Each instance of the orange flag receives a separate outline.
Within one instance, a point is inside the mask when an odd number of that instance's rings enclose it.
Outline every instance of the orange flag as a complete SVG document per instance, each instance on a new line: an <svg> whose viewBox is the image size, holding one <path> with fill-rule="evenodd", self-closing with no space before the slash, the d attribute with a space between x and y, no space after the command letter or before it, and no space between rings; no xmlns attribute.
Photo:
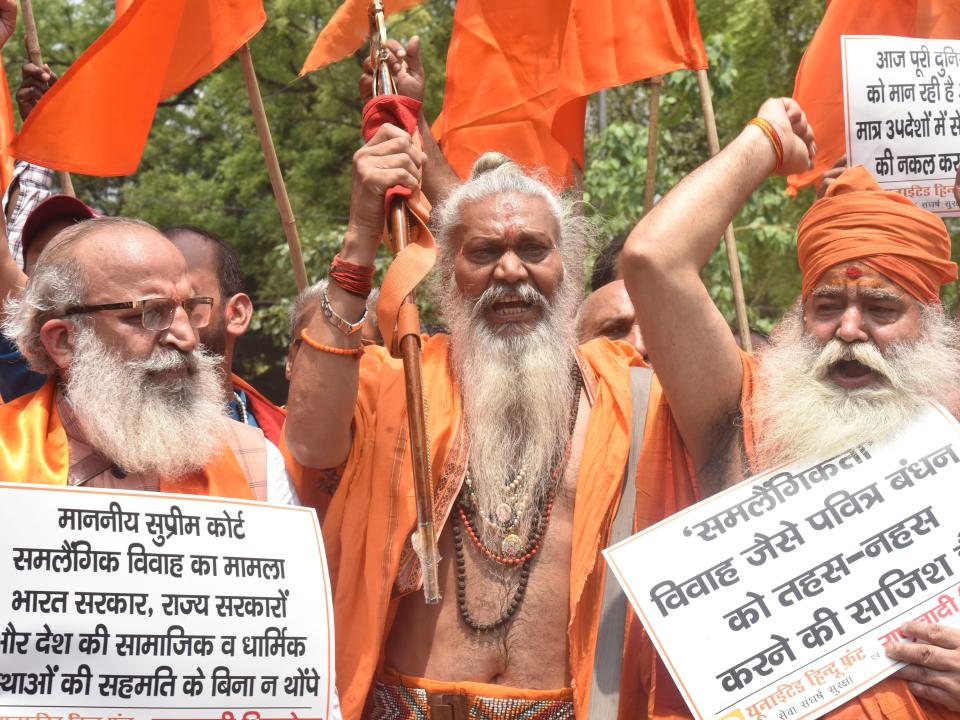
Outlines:
<svg viewBox="0 0 960 720"><path fill-rule="evenodd" d="M262 0L134 0L124 13L81 55L35 107L11 145L14 156L46 167L93 175L126 175L135 171L143 151L158 102L188 87L223 62L260 29L265 21Z"/></svg>
<svg viewBox="0 0 960 720"><path fill-rule="evenodd" d="M10 153L8 147L15 133L15 129L12 99L3 66L0 62L0 148L4 148L0 160L0 195L4 193L12 180L14 167L14 158Z"/></svg>
<svg viewBox="0 0 960 720"><path fill-rule="evenodd" d="M434 126L447 159L461 176L465 176L478 155L489 150L501 151L524 165L546 167L555 182L570 185L573 177L572 160L582 167L584 118L587 97L594 92L682 68L703 69L707 64L693 0L458 0L448 58L443 111Z"/></svg>
<svg viewBox="0 0 960 720"><path fill-rule="evenodd" d="M368 18L369 0L346 0L338 8L328 23L323 27L300 72L300 76L347 57L363 45L369 35L369 22ZM423 0L384 0L385 16L410 8L423 2Z"/></svg>
<svg viewBox="0 0 960 720"><path fill-rule="evenodd" d="M956 0L837 0L833 2L828 1L824 17L802 59L797 73L793 95L804 110L815 134L818 150L812 170L788 177L788 192L793 195L800 188L818 180L845 151L842 73L840 39L841 35L888 35L935 38L960 38L960 2Z"/></svg>
<svg viewBox="0 0 960 720"><path fill-rule="evenodd" d="M134 0L116 0L115 17L119 17L129 8L133 1Z"/></svg>

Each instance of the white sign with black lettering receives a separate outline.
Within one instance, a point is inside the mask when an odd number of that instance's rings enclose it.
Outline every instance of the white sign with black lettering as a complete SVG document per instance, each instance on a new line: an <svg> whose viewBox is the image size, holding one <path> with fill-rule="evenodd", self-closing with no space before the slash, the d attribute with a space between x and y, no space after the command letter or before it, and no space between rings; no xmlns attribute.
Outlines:
<svg viewBox="0 0 960 720"><path fill-rule="evenodd" d="M334 630L328 575L320 531L313 509L190 495L127 492L2 483L0 493L0 715L35 720L179 720L229 720L233 718L335 720L333 677Z"/></svg>
<svg viewBox="0 0 960 720"><path fill-rule="evenodd" d="M605 551L607 559L697 719L766 720L811 720L854 697L896 670L897 665L884 655L884 645L903 639L898 629L905 620L960 625L960 562L958 542L959 521L953 509L960 506L960 426L943 407L931 405L891 441L852 448L836 455L775 469L739 484L682 511Z"/></svg>
<svg viewBox="0 0 960 720"><path fill-rule="evenodd" d="M847 154L849 165L863 164L884 188L904 195L921 207L942 216L960 215L953 191L960 149L960 41L888 36L843 36L841 40L843 65L844 111Z"/></svg>

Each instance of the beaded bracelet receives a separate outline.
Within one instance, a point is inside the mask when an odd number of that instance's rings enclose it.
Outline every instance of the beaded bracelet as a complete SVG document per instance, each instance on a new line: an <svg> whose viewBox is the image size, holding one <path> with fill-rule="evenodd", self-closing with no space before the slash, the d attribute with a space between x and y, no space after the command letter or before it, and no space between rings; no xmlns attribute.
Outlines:
<svg viewBox="0 0 960 720"><path fill-rule="evenodd" d="M336 355L351 356L358 358L363 355L365 346L361 345L355 348L341 348L327 345L320 343L312 338L304 327L300 334L301 338L306 344L315 349L324 352Z"/></svg>
<svg viewBox="0 0 960 720"><path fill-rule="evenodd" d="M778 133L768 121L759 117L755 117L746 124L753 125L761 129L771 143L775 152L777 160L773 173L779 173L783 163L784 157L784 150Z"/></svg>

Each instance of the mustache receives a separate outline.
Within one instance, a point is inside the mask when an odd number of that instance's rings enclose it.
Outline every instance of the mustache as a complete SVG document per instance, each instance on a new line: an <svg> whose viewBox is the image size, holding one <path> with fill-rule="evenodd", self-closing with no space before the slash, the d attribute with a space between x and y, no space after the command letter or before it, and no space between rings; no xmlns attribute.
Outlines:
<svg viewBox="0 0 960 720"><path fill-rule="evenodd" d="M857 362L868 368L882 378L889 381L894 373L888 360L876 345L871 341L848 343L833 337L819 352L813 366L814 374L821 379L826 379L832 367L839 362Z"/></svg>
<svg viewBox="0 0 960 720"><path fill-rule="evenodd" d="M549 302L541 292L528 283L524 282L514 284L498 283L488 286L474 304L473 313L475 317L495 304L502 301L509 296L515 296L522 301L540 308L546 308Z"/></svg>
<svg viewBox="0 0 960 720"><path fill-rule="evenodd" d="M159 374L172 371L183 371L192 376L197 374L207 367L216 367L223 357L200 346L195 350L186 352L177 348L169 347L158 348L149 358L128 361L133 368L149 375Z"/></svg>

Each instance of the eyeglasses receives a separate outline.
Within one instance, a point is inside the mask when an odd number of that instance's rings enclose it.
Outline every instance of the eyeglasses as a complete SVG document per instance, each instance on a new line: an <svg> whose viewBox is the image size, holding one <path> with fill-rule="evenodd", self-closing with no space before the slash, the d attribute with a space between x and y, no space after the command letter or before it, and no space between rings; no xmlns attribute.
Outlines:
<svg viewBox="0 0 960 720"><path fill-rule="evenodd" d="M211 317L213 300L211 297L194 297L181 301L172 298L158 297L133 301L92 305L82 305L70 307L64 312L64 316L110 310L137 309L141 312L141 323L145 329L158 332L169 329L173 322L177 307L183 307L193 328L201 328L207 326Z"/></svg>

